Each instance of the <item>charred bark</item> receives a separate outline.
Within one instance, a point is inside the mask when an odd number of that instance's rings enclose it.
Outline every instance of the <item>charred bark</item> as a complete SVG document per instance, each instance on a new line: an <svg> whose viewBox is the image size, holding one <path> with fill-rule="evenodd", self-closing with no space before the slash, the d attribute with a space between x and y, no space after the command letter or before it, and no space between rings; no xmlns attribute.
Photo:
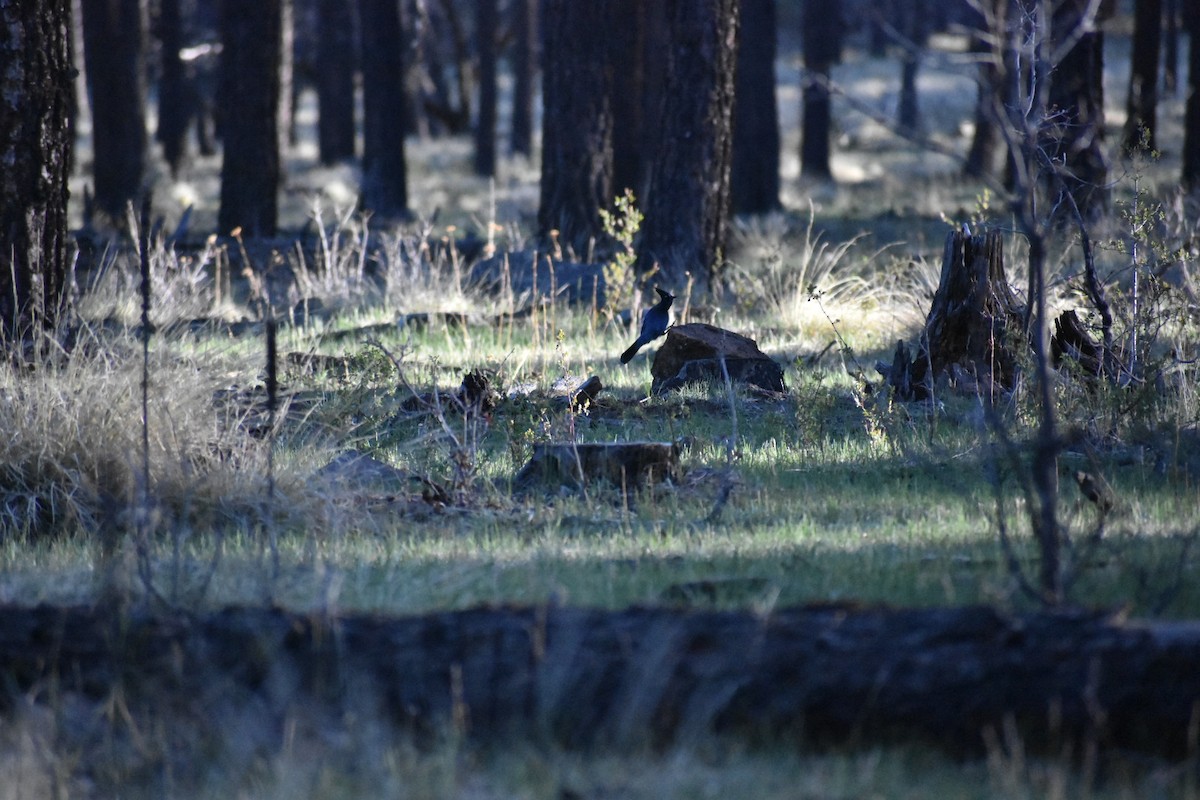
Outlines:
<svg viewBox="0 0 1200 800"><path fill-rule="evenodd" d="M399 4L394 0L359 0L362 40L364 143L362 162L362 208L387 218L401 217L408 213L406 160L405 151L405 90L402 40L404 27Z"/></svg>
<svg viewBox="0 0 1200 800"><path fill-rule="evenodd" d="M6 349L26 336L35 320L49 327L55 323L66 288L67 262L67 182L71 175L72 125L71 0L21 0L0 5L0 61L7 66L0 73L0 165L0 255L0 347Z"/></svg>
<svg viewBox="0 0 1200 800"><path fill-rule="evenodd" d="M1090 222L1096 220L1108 207L1107 166L1104 149L1103 34L1085 16L1093 10L1091 0L1064 0L1052 7L1051 38L1055 48L1073 43L1055 66L1049 85L1049 110L1053 118L1045 145L1052 160L1063 163L1062 173L1057 177L1064 190L1071 193L1084 218ZM1064 212L1061 219L1069 219ZM1051 193L1058 195L1057 187Z"/></svg>
<svg viewBox="0 0 1200 800"><path fill-rule="evenodd" d="M193 94L181 54L185 44L185 30L182 0L160 0L157 30L160 46L161 73L158 94L158 121L155 137L162 146L164 156L173 177L177 178L187 156L187 137L189 125L195 113Z"/></svg>
<svg viewBox="0 0 1200 800"><path fill-rule="evenodd" d="M1200 16L1191 15L1186 18L1186 23L1189 27L1189 46L1188 91L1185 110L1182 183L1187 190L1194 192L1200 188Z"/></svg>
<svg viewBox="0 0 1200 800"><path fill-rule="evenodd" d="M614 27L609 43L609 57L613 65L610 106L613 119L612 148L612 195L619 196L627 189L632 190L640 204L645 202L645 186L648 175L648 160L645 156L647 136L646 121L646 62L648 57L646 40L648 5L661 5L661 0L614 0L615 19L621 22Z"/></svg>
<svg viewBox="0 0 1200 800"><path fill-rule="evenodd" d="M651 171L645 206L645 224L635 269L644 274L659 264L667 281L682 290L692 277L700 288L710 288L716 283L724 256L730 206L730 173L735 72L740 0L706 0L702 2L666 1L666 28L670 44L665 55L664 98L661 123L652 132L657 144L650 149Z"/></svg>
<svg viewBox="0 0 1200 800"><path fill-rule="evenodd" d="M499 23L499 13L496 0L476 0L476 44L479 68L478 74L479 98L474 140L475 148L473 167L476 175L490 177L495 175L496 163L497 79L497 30Z"/></svg>
<svg viewBox="0 0 1200 800"><path fill-rule="evenodd" d="M533 130L534 86L536 78L538 57L537 52L538 33L537 33L538 0L515 0L511 8L513 31L512 68L514 75L510 145L511 152L530 156L533 151Z"/></svg>
<svg viewBox="0 0 1200 800"><path fill-rule="evenodd" d="M830 158L832 119L832 105L829 86L832 65L840 58L843 29L840 6L830 6L817 0L804 0L802 31L805 73L803 87L801 131L801 177L816 181L833 181Z"/></svg>
<svg viewBox="0 0 1200 800"><path fill-rule="evenodd" d="M1162 0L1136 0L1134 6L1134 22L1133 49L1131 59L1131 74L1126 107L1127 117L1123 133L1123 145L1126 153L1147 152L1155 150L1157 141L1155 137L1162 24Z"/></svg>
<svg viewBox="0 0 1200 800"><path fill-rule="evenodd" d="M328 165L355 158L355 48L353 17L354 3L350 0L317 0L318 27L320 32L317 38L317 59L319 63L315 76L319 110L318 125L318 148L320 163Z"/></svg>
<svg viewBox="0 0 1200 800"><path fill-rule="evenodd" d="M780 135L776 91L775 67L777 26L775 0L742 0L740 40L747 45L738 48L736 79L736 102L734 110L731 176L731 204L733 214L762 214L778 209L780 205Z"/></svg>
<svg viewBox="0 0 1200 800"><path fill-rule="evenodd" d="M916 356L910 359L902 343L892 365L881 369L896 397L905 400L927 398L939 377L946 375L955 380L973 379L984 394L1012 388L1016 370L1017 344L1023 329L1024 307L1008 283L1005 275L1001 234L996 230L975 236L957 230L947 236L940 280L921 337Z"/></svg>
<svg viewBox="0 0 1200 800"><path fill-rule="evenodd" d="M96 205L114 224L121 225L125 217L128 203L136 199L142 190L146 146L145 103L145 82L143 70L145 23L142 0L116 0L112 2L85 2L81 3L87 76L92 110L92 128L94 195Z"/></svg>
<svg viewBox="0 0 1200 800"><path fill-rule="evenodd" d="M221 0L222 62L220 96L226 112L222 119L221 131L224 145L218 227L225 234L240 226L246 236L272 236L276 233L280 177L280 52L282 45L282 7L279 0L266 0L252 5L236 0Z"/></svg>
<svg viewBox="0 0 1200 800"><path fill-rule="evenodd" d="M271 712L276 745L296 710L332 712L331 720L368 708L396 729L432 736L451 728L480 742L516 734L549 738L568 747L652 745L662 747L708 735L736 736L760 743L867 744L921 740L958 754L979 755L1010 727L1029 751L1061 753L1063 747L1135 750L1175 758L1187 756L1200 700L1200 627L1190 622L1139 623L1088 612L1009 615L984 607L906 610L835 605L758 613L644 608L617 612L554 607L480 609L398 618L347 614L331 617L269 609L232 609L190 618L135 614L118 616L87 608L5 607L0 615L0 659L6 678L0 705L31 702L27 693L51 681L58 691L101 701L119 691L133 709L169 709L219 691L226 702L206 711L206 725L227 726L230 698Z"/></svg>
<svg viewBox="0 0 1200 800"><path fill-rule="evenodd" d="M547 238L556 230L560 241L580 253L586 252L590 242L604 235L599 211L612 201L612 155L613 121L610 101L613 73L605 37L596 34L611 27L612 17L605 3L577 3L569 0L543 0L540 24L543 46L543 144L538 217L539 237Z"/></svg>
<svg viewBox="0 0 1200 800"><path fill-rule="evenodd" d="M998 125L1000 120L1004 119L1003 104L1007 93L1005 76L1006 72L1002 65L1005 54L1002 46L992 44L995 36L999 36L1005 23L1008 0L988 0L986 14L978 10L972 10L970 51L978 56L977 94L974 115L974 132L963 169L964 175L975 177L994 176L998 170L998 150L1002 139ZM989 22L996 26L997 32L989 31Z"/></svg>
<svg viewBox="0 0 1200 800"><path fill-rule="evenodd" d="M66 285L68 233L67 220L68 188L73 140L70 124L74 73L71 57L71 17L69 0L21 0L0 5L0 84L0 174L0 347L5 347L25 336L36 317L48 327L55 323Z"/></svg>

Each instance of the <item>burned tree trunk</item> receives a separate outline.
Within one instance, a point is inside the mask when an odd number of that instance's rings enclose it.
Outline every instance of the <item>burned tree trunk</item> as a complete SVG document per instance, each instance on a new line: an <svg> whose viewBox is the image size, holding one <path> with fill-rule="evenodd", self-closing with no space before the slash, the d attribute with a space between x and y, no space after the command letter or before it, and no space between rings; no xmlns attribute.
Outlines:
<svg viewBox="0 0 1200 800"><path fill-rule="evenodd" d="M514 84L513 91L510 142L510 152L529 156L533 153L534 88L538 58L537 37L537 0L516 0L511 10L513 31L512 68Z"/></svg>
<svg viewBox="0 0 1200 800"><path fill-rule="evenodd" d="M0 608L0 664L5 676L0 709L34 701L32 689L51 681L58 691L98 702L120 691L133 711L178 709L181 699L220 696L253 709L273 708L263 744L281 745L295 710L341 717L354 709L375 708L380 723L432 737L452 727L480 742L520 734L546 737L567 746L669 744L711 734L748 737L753 741L829 744L923 740L961 754L978 754L1008 726L1029 750L1061 752L1064 745L1130 749L1178 758L1191 752L1200 690L1200 626L1191 622L1128 623L1097 613L1007 615L985 607L903 610L838 605L759 612L646 609L611 611L552 607L480 609L397 618L350 614L333 617L271 609L232 609L193 618L106 614L91 608ZM188 725L228 728L229 702L191 710Z"/></svg>
<svg viewBox="0 0 1200 800"><path fill-rule="evenodd" d="M1135 22L1130 82L1126 105L1127 117L1123 133L1123 147L1128 154L1144 151L1148 153L1156 149L1156 130L1159 68L1161 49L1162 15L1162 0L1136 0L1134 7Z"/></svg>
<svg viewBox="0 0 1200 800"><path fill-rule="evenodd" d="M801 178L817 181L833 181L830 163L830 148L832 125L832 101L829 90L829 83L832 66L840 58L843 29L840 7L809 0L805 0L803 7L803 45L806 76L804 80L801 127Z"/></svg>
<svg viewBox="0 0 1200 800"><path fill-rule="evenodd" d="M383 218L400 218L408 214L407 173L404 132L405 100L403 50L398 43L403 41L405 27L399 4L385 0L359 0L362 46L363 102L362 207Z"/></svg>
<svg viewBox="0 0 1200 800"><path fill-rule="evenodd" d="M320 163L328 165L353 158L355 154L355 50L353 17L354 4L348 0L317 0L317 11L319 27L316 82L318 99L318 142Z"/></svg>
<svg viewBox="0 0 1200 800"><path fill-rule="evenodd" d="M0 255L0 351L23 339L35 319L52 328L67 288L68 244L68 185L73 144L70 110L72 98L72 70L70 54L71 4L65 0L31 0L0 4L0 78L0 165Z"/></svg>
<svg viewBox="0 0 1200 800"><path fill-rule="evenodd" d="M478 59L478 77L479 91L478 110L474 135L474 174L485 177L494 177L496 170L496 130L498 97L497 68L498 47L496 39L499 22L499 12L497 0L476 0L475 30Z"/></svg>
<svg viewBox="0 0 1200 800"><path fill-rule="evenodd" d="M983 392L1011 389L1015 374L1016 348L1023 326L1024 308L1005 276L1001 235L997 230L974 236L964 231L955 231L947 236L940 281L921 336L917 355L910 360L903 343L899 343L894 363L889 367L880 367L897 398L906 400L927 398L938 377L947 374L953 379L973 378Z"/></svg>
<svg viewBox="0 0 1200 800"><path fill-rule="evenodd" d="M85 2L81 3L86 67L93 118L93 172L96 204L118 228L123 224L127 204L138 196L142 189L147 136L144 117L145 85L143 74L144 34L144 7L141 0L121 0L117 2Z"/></svg>
<svg viewBox="0 0 1200 800"><path fill-rule="evenodd" d="M731 206L733 214L763 214L780 208L780 136L775 76L776 38L776 0L743 0L741 8L741 39L746 45L738 48L736 75L736 102L734 107L731 176Z"/></svg>
<svg viewBox="0 0 1200 800"><path fill-rule="evenodd" d="M229 0L220 3L221 34L223 43L220 94L225 110L222 126L224 144L218 228L224 234L240 226L247 236L273 236L276 232L278 212L278 190L281 179L279 128L280 100L280 55L283 21L281 0L270 0L252 5Z"/></svg>
<svg viewBox="0 0 1200 800"><path fill-rule="evenodd" d="M607 41L594 33L614 26L613 12L603 4L568 2L564 0L542 0L539 26L542 38L543 78L542 161L538 215L538 236L548 240L556 230L560 241L580 253L586 252L590 243L604 236L600 212L612 201L613 120L610 101L613 72L608 62Z"/></svg>
<svg viewBox="0 0 1200 800"><path fill-rule="evenodd" d="M702 2L668 2L665 17L670 46L664 57L664 100L656 129L651 132L657 143L648 153L652 160L645 209L645 223L635 268L641 275L650 272L659 263L665 281L681 290L693 278L701 289L715 287L722 272L729 218L734 84L740 3L736 0L706 0Z"/></svg>

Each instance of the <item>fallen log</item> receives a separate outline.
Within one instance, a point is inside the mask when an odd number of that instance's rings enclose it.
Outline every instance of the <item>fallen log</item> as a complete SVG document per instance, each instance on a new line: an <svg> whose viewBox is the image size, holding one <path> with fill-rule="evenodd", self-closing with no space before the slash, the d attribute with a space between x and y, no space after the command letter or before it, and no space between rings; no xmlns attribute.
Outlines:
<svg viewBox="0 0 1200 800"><path fill-rule="evenodd" d="M1176 757L1186 755L1200 719L1200 622L1129 622L1094 613L1008 615L983 607L905 610L836 606L783 609L766 615L729 611L687 611L645 608L611 611L559 607L487 608L396 618L348 614L324 617L263 608L235 608L197 616L113 613L88 608L7 606L0 609L0 709L10 708L42 685L103 701L117 691L149 708L167 707L176 698L246 697L283 723L292 709L324 706L336 716L367 711L405 731L434 732L453 726L481 740L517 732L550 737L567 746L645 744L660 746L709 734L826 744L922 739L965 754L981 751L990 732L1014 725L1028 748L1090 743Z"/></svg>

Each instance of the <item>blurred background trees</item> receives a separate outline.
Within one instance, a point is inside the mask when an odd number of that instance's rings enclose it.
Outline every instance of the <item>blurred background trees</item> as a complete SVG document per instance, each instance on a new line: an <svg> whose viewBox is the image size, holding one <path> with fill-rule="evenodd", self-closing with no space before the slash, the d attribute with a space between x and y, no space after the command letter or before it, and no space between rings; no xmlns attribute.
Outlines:
<svg viewBox="0 0 1200 800"><path fill-rule="evenodd" d="M802 62L799 170L803 189L835 180L834 161L841 139L836 71L846 49L896 60L889 124L916 142L926 135L920 77L934 37L957 37L965 65L972 56L979 86L962 173L990 180L1011 172L1010 99L1029 67L994 45L1038 8L1040 0L860 0L831 4L808 0L748 0L694 3L660 0L575 3L558 0L270 0L255 5L222 0L113 0L78 3L82 48L72 60L86 74L89 146L77 163L94 202L85 209L85 223L122 230L128 206L166 173L179 182L195 176L194 154L222 153L218 234L274 235L288 162L295 164L295 98L315 92L315 165L356 165L360 208L390 219L410 214L405 138L471 135L472 171L481 176L497 175L499 153L523 153L540 169L536 229L543 242L553 236L580 255L607 244L599 213L628 187L647 214L639 242L639 271L662 268L707 279L719 265L730 214L761 214L781 207L779 70ZM1200 100L1196 100L1195 14L1176 0L1064 0L1049 5L1045 84L1051 117L1038 134L1047 160L1060 165L1065 186L1089 220L1107 209L1114 145L1127 152L1157 145L1159 99L1187 86L1180 182L1194 189L1200 182ZM1124 125L1118 136L1106 130L1104 114L1105 31L1116 23L1132 43ZM48 10L49 3L6 3L5 13L19 25ZM1175 67L1184 46L1190 47L1186 78ZM52 34L37 26L38 42Z"/></svg>

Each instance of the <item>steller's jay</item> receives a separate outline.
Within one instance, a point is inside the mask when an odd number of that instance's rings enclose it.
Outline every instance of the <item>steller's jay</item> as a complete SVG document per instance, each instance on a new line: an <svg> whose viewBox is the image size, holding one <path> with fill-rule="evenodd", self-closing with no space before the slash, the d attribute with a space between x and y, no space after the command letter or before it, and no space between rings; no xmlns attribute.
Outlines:
<svg viewBox="0 0 1200 800"><path fill-rule="evenodd" d="M640 348L647 344L654 339L664 335L670 323L670 317L669 310L674 299L673 295L660 288L654 287L661 299L658 303L650 308L643 314L640 332L637 339L620 357L621 364L625 364L632 360Z"/></svg>

